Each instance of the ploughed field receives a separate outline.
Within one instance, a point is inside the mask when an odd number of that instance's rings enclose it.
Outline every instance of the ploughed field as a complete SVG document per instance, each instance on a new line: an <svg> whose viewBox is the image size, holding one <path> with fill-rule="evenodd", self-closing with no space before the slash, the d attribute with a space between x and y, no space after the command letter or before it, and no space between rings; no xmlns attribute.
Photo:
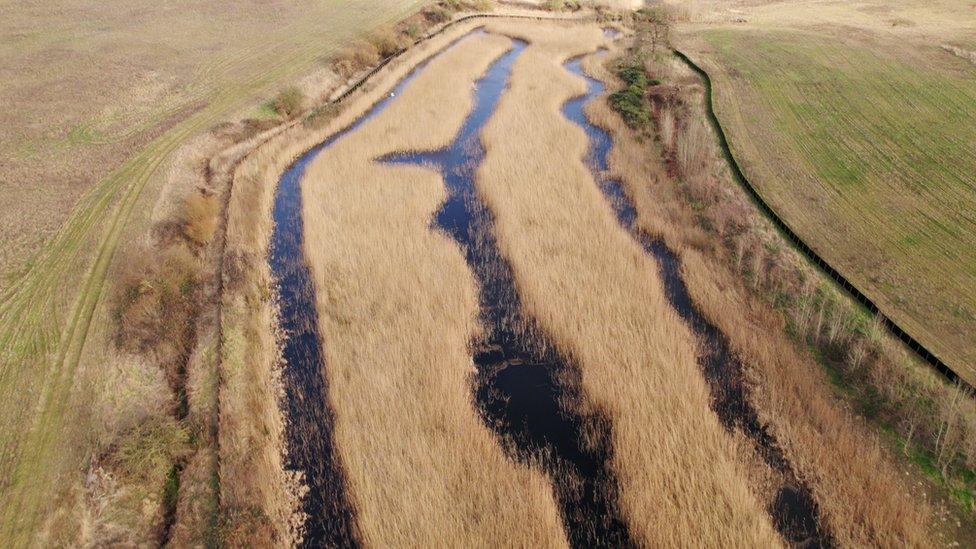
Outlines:
<svg viewBox="0 0 976 549"><path fill-rule="evenodd" d="M976 66L971 47L976 21L971 5L938 1L924 7L908 2L844 4L775 2L741 8L716 20L687 26L675 42L712 77L715 112L727 135L732 153L759 194L799 237L873 301L888 316L970 384L976 382L976 170L976 125L965 122L976 118Z"/></svg>
<svg viewBox="0 0 976 549"><path fill-rule="evenodd" d="M812 439L822 452L842 457L854 449L822 423L824 400L811 394L805 414L770 419L771 410L759 410L739 351L742 339L730 340L688 292L681 253L654 234L653 176L621 169L620 150L648 165L658 163L605 105L607 89L620 86L603 63L621 54L620 40L597 25L493 20L446 43L393 83L381 83L355 118L339 117L280 178L275 196L270 269L279 286L287 421L287 462L302 477L300 531L304 544L562 546L780 546L788 544L924 544L930 533L927 506L903 490L896 473L873 446L862 457L870 465L843 474L803 451ZM845 485L883 487L864 502L862 491L837 489ZM785 395L795 393L791 380L780 386Z"/></svg>

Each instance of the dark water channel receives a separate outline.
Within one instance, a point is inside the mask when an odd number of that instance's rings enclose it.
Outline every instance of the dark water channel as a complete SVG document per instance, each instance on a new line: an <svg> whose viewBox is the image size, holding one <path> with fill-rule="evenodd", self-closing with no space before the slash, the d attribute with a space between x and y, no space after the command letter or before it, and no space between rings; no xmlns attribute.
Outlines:
<svg viewBox="0 0 976 549"><path fill-rule="evenodd" d="M324 372L323 341L319 334L314 289L303 249L303 235L301 181L307 167L320 153L373 118L389 105L427 65L429 60L418 65L387 95L349 126L333 135L298 158L281 176L276 193L273 214L274 224L270 257L270 267L278 287L279 309L279 324L283 334L281 342L284 360L283 377L288 420L287 435L287 468L303 472L308 491L301 503L306 516L303 543L304 547L358 547L355 519L345 493L345 480L334 453L332 410L328 407L327 388Z"/></svg>
<svg viewBox="0 0 976 549"><path fill-rule="evenodd" d="M514 61L527 45L516 40L512 49L493 64L476 85L474 107L452 144L441 150L390 155L383 159L387 163L424 165L441 171L450 194L434 219L435 228L444 231L460 245L479 284L480 317L486 333L475 344L474 361L477 367L476 400L487 422L517 459L540 463L551 475L569 540L574 547L613 546L633 546L615 504L614 483L609 468L609 437L604 420L577 412L565 404L578 401L574 370L523 314L510 267L500 254L494 235L492 217L475 192L475 173L485 154L479 136L484 125L494 111L508 81Z"/></svg>
<svg viewBox="0 0 976 549"><path fill-rule="evenodd" d="M818 510L807 486L799 480L773 437L760 422L756 411L749 400L743 366L731 350L726 336L701 314L690 297L680 271L680 260L662 241L650 238L635 225L636 211L620 182L607 178L608 156L612 147L612 139L608 132L590 123L584 112L584 105L603 94L603 83L587 76L581 67L581 59L574 59L564 65L569 71L585 79L588 87L587 93L568 101L563 108L563 115L585 130L590 141L586 160L601 190L612 207L619 222L657 262L667 298L680 317L688 324L699 340L699 362L709 386L713 409L728 430L738 429L748 437L767 464L785 479L769 509L776 528L788 542L806 547L823 547L832 545L829 535L819 527Z"/></svg>

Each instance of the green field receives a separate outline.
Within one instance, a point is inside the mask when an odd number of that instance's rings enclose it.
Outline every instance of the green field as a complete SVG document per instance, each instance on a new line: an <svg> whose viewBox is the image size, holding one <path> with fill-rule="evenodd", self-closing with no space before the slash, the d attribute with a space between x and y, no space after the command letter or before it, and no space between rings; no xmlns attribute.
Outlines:
<svg viewBox="0 0 976 549"><path fill-rule="evenodd" d="M815 26L801 27L768 23L698 28L680 38L679 47L708 72L713 81L716 113L725 130L734 156L764 199L809 245L878 304L883 311L972 384L976 379L976 154L976 66L941 49L936 39L904 38L867 29Z"/></svg>

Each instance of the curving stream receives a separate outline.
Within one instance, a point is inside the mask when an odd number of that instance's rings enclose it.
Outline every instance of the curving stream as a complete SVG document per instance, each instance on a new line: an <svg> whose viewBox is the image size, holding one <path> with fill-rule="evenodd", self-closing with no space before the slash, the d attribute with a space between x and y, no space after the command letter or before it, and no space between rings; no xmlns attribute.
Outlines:
<svg viewBox="0 0 976 549"><path fill-rule="evenodd" d="M377 160L393 164L421 164L442 173L449 195L432 222L432 229L444 231L458 243L479 284L480 314L485 333L473 345L473 360L477 368L474 397L486 421L515 458L542 466L551 476L569 540L573 546L634 546L616 504L616 483L608 463L610 452L609 421L579 412L571 403L579 401L578 373L523 312L511 269L500 253L493 232L493 218L476 193L474 176L485 154L479 135L506 88L512 67L527 44L514 39L512 49L497 60L474 86L475 104L452 143L441 150L392 154ZM288 468L301 471L309 489L301 504L306 515L303 546L357 546L356 520L347 499L343 474L334 453L332 412L328 405L322 337L319 333L314 289L303 249L301 180L308 165L318 154L383 111L427 65L428 59L413 69L390 93L349 126L299 157L281 176L275 198L270 266L278 286L288 424ZM754 443L766 462L786 479L770 509L777 529L792 543L830 544L818 526L816 505L748 401L741 365L731 352L726 338L697 311L681 278L678 259L662 242L649 239L635 227L636 213L619 182L604 178L612 142L610 134L591 124L582 111L585 104L603 93L603 84L583 74L578 58L567 63L566 69L588 81L588 93L567 102L562 113L585 130L590 140L587 162L620 222L657 261L669 301L703 343L700 361L713 395L713 407L727 429L741 429Z"/></svg>
<svg viewBox="0 0 976 549"><path fill-rule="evenodd" d="M760 422L756 411L749 400L742 364L734 354L725 335L701 314L692 301L681 275L679 259L662 241L650 238L636 226L636 211L620 182L607 178L609 154L613 143L609 133L591 123L584 112L585 104L603 94L605 87L602 82L588 76L581 67L582 58L577 58L564 64L567 70L587 81L587 93L566 102L562 113L586 132L590 142L586 159L601 190L611 206L619 222L657 262L667 298L671 305L698 338L700 345L699 362L709 386L713 409L727 430L738 429L750 439L766 463L784 479L769 510L776 528L787 541L807 547L822 547L832 545L829 535L820 528L818 510L807 486L798 479L774 438Z"/></svg>
<svg viewBox="0 0 976 549"><path fill-rule="evenodd" d="M322 339L319 334L314 288L308 266L304 257L301 182L307 167L320 153L382 112L429 63L429 59L415 66L396 86L392 92L374 105L351 124L300 156L280 177L276 193L273 213L274 227L271 239L270 268L278 287L279 323L283 335L280 341L284 361L283 374L287 415L287 468L302 472L308 491L301 502L306 517L303 529L304 547L338 546L345 547L358 546L355 519L345 493L345 479L334 455L333 418L328 402ZM441 55L460 40L436 55Z"/></svg>
<svg viewBox="0 0 976 549"><path fill-rule="evenodd" d="M433 221L436 228L448 234L460 245L479 285L480 317L486 333L475 345L474 361L477 368L476 399L489 426L499 435L515 458L541 464L551 475L570 543L575 547L609 546L624 547L633 545L615 503L614 483L609 466L609 435L601 418L584 416L562 404L577 401L574 370L523 314L511 269L500 253L494 236L492 215L478 197L475 187L476 170L486 154L479 138L481 129L494 111L505 88L515 60L527 45L515 39L513 48L492 65L475 86L475 105L452 144L440 150L392 154L380 160L394 164L419 164L441 171L448 188L448 197ZM593 445L583 443L588 437L597 441Z"/></svg>
<svg viewBox="0 0 976 549"><path fill-rule="evenodd" d="M485 337L473 343L473 360L477 367L475 398L487 423L516 458L538 464L550 472L572 546L633 546L615 504L613 479L608 466L609 438L603 419L580 415L562 404L575 401L574 371L522 314L510 268L498 252L492 229L492 218L474 191L475 172L484 154L478 135L504 92L514 61L527 45L516 40L512 49L495 62L475 86L475 105L452 144L438 151L390 155L379 160L391 163L424 164L442 172L450 194L435 218L433 228L444 231L458 242L479 283L479 298ZM324 361L313 286L303 250L301 180L308 165L321 152L363 125L390 104L426 66L429 60L415 67L390 93L349 126L302 155L280 178L275 200L270 266L279 288L279 313L285 364L283 370L288 418L288 467L302 472L309 489L302 502L305 516L303 546L358 546L355 519L345 493L344 477L333 452L333 418L328 403Z"/></svg>

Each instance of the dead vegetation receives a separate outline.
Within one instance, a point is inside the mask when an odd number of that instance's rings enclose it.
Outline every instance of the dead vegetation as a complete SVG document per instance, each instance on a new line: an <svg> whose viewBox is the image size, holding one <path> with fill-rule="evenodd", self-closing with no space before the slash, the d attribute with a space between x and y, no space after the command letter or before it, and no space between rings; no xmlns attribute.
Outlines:
<svg viewBox="0 0 976 549"><path fill-rule="evenodd" d="M491 11L493 4L488 0L444 0L433 5L428 6L413 16L402 21L394 26L381 28L374 30L356 42L349 45L332 57L331 67L341 78L348 79L373 67L382 60L389 58L401 52L434 27L449 22L457 12L478 12Z"/></svg>
<svg viewBox="0 0 976 549"><path fill-rule="evenodd" d="M562 62L574 55L592 52L603 42L600 28L492 22L488 28L528 39L532 43L516 62L509 88L483 134L487 155L478 173L478 191L493 212L501 252L512 266L517 286L528 312L561 350L579 364L583 406L591 406L609 418L612 436L612 463L619 485L620 505L633 536L643 545L749 545L774 546L781 543L767 514L749 488L742 465L736 462L733 442L710 409L708 391L697 365L693 336L667 304L655 264L618 224L583 162L587 142L581 130L564 118L559 110L567 99L585 90L584 82L564 70Z"/></svg>
<svg viewBox="0 0 976 549"><path fill-rule="evenodd" d="M328 379L330 405L335 411L335 439L363 542L372 546L462 545L563 546L567 543L551 490L543 474L509 460L475 410L471 394L469 343L477 332L477 301L474 283L461 254L446 236L430 230L429 219L444 197L443 183L437 174L422 168L381 166L372 159L394 151L435 149L450 142L473 103L469 85L511 46L509 40L496 36L468 37L432 61L391 105L361 128L332 145L314 160L302 182L305 252L313 276L326 358L323 373Z"/></svg>
<svg viewBox="0 0 976 549"><path fill-rule="evenodd" d="M221 399L221 437L229 442L221 445L221 490L228 507L252 510L246 516L278 516L297 505L295 495L300 493L299 479L291 479L284 471L281 456L284 449L283 428L278 407L280 393L278 349L273 329L275 325L272 283L266 260L272 227L271 212L277 180L288 165L301 154L353 121L370 105L382 98L411 68L475 27L476 22L459 24L449 31L411 48L343 102L343 109L330 109L326 116L312 118L309 123L292 126L247 156L235 172L233 190L228 209L226 257L224 262L223 329L224 334L222 392L242 397L232 402ZM273 524L294 524L291 518Z"/></svg>

